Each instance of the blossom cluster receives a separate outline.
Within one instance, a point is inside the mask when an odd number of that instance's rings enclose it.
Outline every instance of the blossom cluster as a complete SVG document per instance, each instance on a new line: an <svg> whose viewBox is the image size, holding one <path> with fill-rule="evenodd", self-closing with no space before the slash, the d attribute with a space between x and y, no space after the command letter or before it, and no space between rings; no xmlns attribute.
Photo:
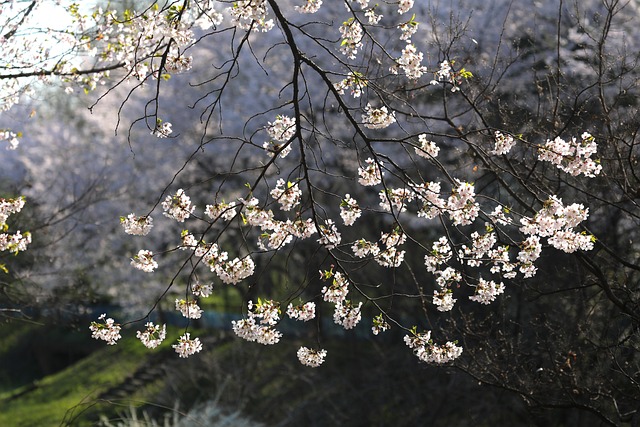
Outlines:
<svg viewBox="0 0 640 427"><path fill-rule="evenodd" d="M519 230L526 235L544 237L548 237L547 242L555 248L567 253L572 253L579 249L585 251L593 249L594 237L590 234L574 232L574 228L581 224L588 216L588 209L581 204L575 203L564 207L561 199L556 196L550 196L541 209L533 218L523 217L520 221L522 225ZM536 247L535 252L539 251Z"/></svg>
<svg viewBox="0 0 640 427"><path fill-rule="evenodd" d="M497 155L503 155L509 153L511 149L515 146L515 140L511 135L505 134L497 130L494 135L495 143L494 149L490 153Z"/></svg>
<svg viewBox="0 0 640 427"><path fill-rule="evenodd" d="M398 69L402 69L407 78L411 80L418 80L427 70L426 66L421 65L423 58L423 53L417 51L415 45L408 43L402 51L402 55L396 60L396 64L389 69L394 74L398 74Z"/></svg>
<svg viewBox="0 0 640 427"><path fill-rule="evenodd" d="M421 134L417 137L420 144L419 146L415 148L415 151L419 156L427 158L432 157L437 157L439 152L439 148L435 142L427 140L427 134Z"/></svg>
<svg viewBox="0 0 640 427"><path fill-rule="evenodd" d="M363 123L364 126L370 129L382 129L387 127L396 122L395 114L393 111L390 113L385 105L379 108L373 108L369 102L365 108L365 113L362 117Z"/></svg>
<svg viewBox="0 0 640 427"><path fill-rule="evenodd" d="M279 202L283 211L288 211L297 206L300 202L302 194L297 182L296 183L288 182L285 183L284 179L278 179L276 186L270 193L271 196Z"/></svg>
<svg viewBox="0 0 640 427"><path fill-rule="evenodd" d="M181 358L187 358L192 355L201 351L203 347L200 341L197 337L193 339L190 338L190 333L186 333L178 338L178 343L171 346Z"/></svg>
<svg viewBox="0 0 640 427"><path fill-rule="evenodd" d="M219 218L221 218L226 221L231 221L235 217L237 213L236 208L236 203L237 202L233 201L229 203L222 202L216 203L212 205L206 205L205 210L205 214L211 219L215 221Z"/></svg>
<svg viewBox="0 0 640 427"><path fill-rule="evenodd" d="M162 207L164 211L164 215L179 222L183 222L188 219L195 209L195 205L192 204L190 197L186 195L183 189L178 189L175 195L168 195L162 203Z"/></svg>
<svg viewBox="0 0 640 427"><path fill-rule="evenodd" d="M142 331L137 331L136 337L141 341L144 346L150 349L153 349L157 347L163 342L166 337L166 325L157 325L152 322L147 322L145 325L146 330Z"/></svg>
<svg viewBox="0 0 640 427"><path fill-rule="evenodd" d="M327 354L327 351L323 349L319 350L310 349L304 346L299 348L297 352L297 356L301 364L311 367L318 367L323 363L325 358Z"/></svg>
<svg viewBox="0 0 640 427"><path fill-rule="evenodd" d="M250 342L257 342L264 345L272 345L278 343L283 334L274 328L280 319L280 311L279 304L275 301L258 299L258 303L254 305L252 301L248 301L248 317L237 321L232 321L232 329L238 336Z"/></svg>
<svg viewBox="0 0 640 427"><path fill-rule="evenodd" d="M228 8L228 10L231 15L232 22L240 28L246 30L250 30L266 32L272 29L275 25L272 19L267 19L267 0L243 0L234 2L232 7Z"/></svg>
<svg viewBox="0 0 640 427"><path fill-rule="evenodd" d="M498 283L491 281L484 280L483 278L479 278L478 284L476 285L475 294L469 297L470 300L478 302L482 304L488 304L494 301L496 297L504 292L505 287L502 282Z"/></svg>
<svg viewBox="0 0 640 427"><path fill-rule="evenodd" d="M357 72L351 71L347 76L347 77L339 82L334 84L334 87L339 95L344 95L345 90L350 90L350 94L355 98L361 97L363 89L368 85L366 81L363 74Z"/></svg>
<svg viewBox="0 0 640 427"><path fill-rule="evenodd" d="M295 135L296 129L296 119L286 116L278 115L274 122L268 122L266 129L271 139L271 140L263 142L263 147L267 152L271 156L278 154L281 158L285 158L292 150L291 144L289 142L291 138Z"/></svg>
<svg viewBox="0 0 640 427"><path fill-rule="evenodd" d="M454 360L462 354L462 347L459 346L454 342L449 341L442 345L435 344L431 338L431 331L427 331L422 333L417 333L414 331L412 335L405 335L404 340L405 344L414 351L414 354L422 361L429 363L443 364Z"/></svg>
<svg viewBox="0 0 640 427"><path fill-rule="evenodd" d="M189 319L198 319L202 316L203 311L199 306L195 300L175 299L175 307L177 311L180 311L183 316Z"/></svg>
<svg viewBox="0 0 640 427"><path fill-rule="evenodd" d="M120 217L121 224L124 229L125 233L132 235L139 235L144 236L148 234L153 227L153 219L149 216L136 216L133 212L126 217Z"/></svg>
<svg viewBox="0 0 640 427"><path fill-rule="evenodd" d="M0 198L0 228L5 228L7 219L11 215L17 213L21 211L25 204L25 197L19 197L17 198L9 198L11 199Z"/></svg>
<svg viewBox="0 0 640 427"><path fill-rule="evenodd" d="M18 147L19 143L19 133L16 133L12 131L6 129L4 130L0 130L0 141L6 141L8 142L7 149L11 150L15 150Z"/></svg>
<svg viewBox="0 0 640 427"><path fill-rule="evenodd" d="M292 319L303 321L308 321L315 318L315 312L316 306L314 302L308 302L301 305L294 306L291 302L287 308L287 315Z"/></svg>
<svg viewBox="0 0 640 427"><path fill-rule="evenodd" d="M21 251L25 251L27 247L32 241L32 237L30 232L22 233L19 229L13 233L8 233L9 227L7 223L8 218L13 214L20 212L25 205L25 201L24 197L19 197L10 199L0 198L0 252L7 251L14 254L17 254ZM4 264L0 263L0 270L7 272L8 270Z"/></svg>
<svg viewBox="0 0 640 427"><path fill-rule="evenodd" d="M451 84L451 92L456 92L460 90L460 85L464 79L472 77L471 73L463 68L458 71L454 71L452 67L454 65L454 61L443 60L440 64L439 69L434 74L434 79L429 83L433 85L438 85L443 82Z"/></svg>
<svg viewBox="0 0 640 427"><path fill-rule="evenodd" d="M366 165L365 167L358 167L358 173L359 177L358 181L361 185L366 186L373 186L381 183L384 172L380 170L383 165L382 161L377 161L371 158L367 158L365 161Z"/></svg>
<svg viewBox="0 0 640 427"><path fill-rule="evenodd" d="M591 158L597 151L597 145L593 136L587 132L583 132L579 141L573 136L568 142L558 136L552 140L547 140L545 144L539 148L539 152L538 159L545 161L549 161L565 172L575 176L582 174L588 177L594 177L600 173L602 167L598 161Z"/></svg>
<svg viewBox="0 0 640 427"><path fill-rule="evenodd" d="M350 196L350 194L346 194L344 198L340 204L340 215L343 220L345 225L350 226L354 224L357 219L362 215L362 211L358 205L357 201Z"/></svg>
<svg viewBox="0 0 640 427"><path fill-rule="evenodd" d="M321 280L331 280L331 286L323 286L322 292L324 301L331 302L335 305L333 318L335 323L342 326L346 329L352 329L361 321L361 312L362 302L355 305L349 300L346 299L349 289L349 283L347 278L342 273L331 270L320 272Z"/></svg>
<svg viewBox="0 0 640 427"><path fill-rule="evenodd" d="M410 20L402 23L397 27L401 32L400 40L405 40L408 44L411 40L411 37L418 31L419 23L415 21L415 14Z"/></svg>
<svg viewBox="0 0 640 427"><path fill-rule="evenodd" d="M158 268L158 263L153 259L153 255L152 251L146 250L139 250L138 252L131 261L131 265L135 268L145 272L151 273Z"/></svg>
<svg viewBox="0 0 640 427"><path fill-rule="evenodd" d="M316 13L320 8L323 2L322 0L306 0L306 3L302 6L294 6L295 10L301 13L310 14Z"/></svg>
<svg viewBox="0 0 640 427"><path fill-rule="evenodd" d="M360 22L351 17L341 25L340 30L342 40L340 48L341 53L348 57L350 59L355 59L358 53L358 51L363 45L362 40L364 35L364 31Z"/></svg>
<svg viewBox="0 0 640 427"><path fill-rule="evenodd" d="M119 324L116 324L113 318L106 318L106 313L99 316L100 323L95 321L91 322L90 329L92 333L92 338L101 340L106 341L110 345L115 345L121 337L120 333L121 327Z"/></svg>

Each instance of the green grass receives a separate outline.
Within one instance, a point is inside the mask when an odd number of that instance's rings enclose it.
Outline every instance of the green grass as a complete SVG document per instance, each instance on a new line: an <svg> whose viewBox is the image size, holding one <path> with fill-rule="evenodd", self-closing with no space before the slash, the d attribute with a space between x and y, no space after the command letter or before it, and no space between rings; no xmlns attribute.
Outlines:
<svg viewBox="0 0 640 427"><path fill-rule="evenodd" d="M180 331L167 331L168 337L160 348L153 351L147 350L130 332L115 347L106 345L78 362L61 371L43 378L34 382L0 394L0 426L30 427L35 426L43 427L64 425L83 426L92 425L101 413L114 413L122 407L116 402L108 402L97 399L101 394L122 382L148 361L149 357L159 351L166 351L175 340ZM143 389L136 392L136 396L127 396L125 406L129 408L131 400L144 399L147 390ZM21 391L25 392L14 398L10 397ZM10 346L4 345L5 352ZM154 387L152 382L148 387Z"/></svg>

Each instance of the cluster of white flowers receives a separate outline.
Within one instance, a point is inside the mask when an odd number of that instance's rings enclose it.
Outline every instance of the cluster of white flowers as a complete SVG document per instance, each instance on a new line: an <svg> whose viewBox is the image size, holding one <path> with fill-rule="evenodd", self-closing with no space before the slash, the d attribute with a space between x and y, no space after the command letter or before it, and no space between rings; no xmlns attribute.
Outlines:
<svg viewBox="0 0 640 427"><path fill-rule="evenodd" d="M253 274L255 269L255 265L251 257L247 256L241 259L237 257L230 261L226 262L217 262L212 266L212 270L216 273L223 283L230 284L236 284Z"/></svg>
<svg viewBox="0 0 640 427"><path fill-rule="evenodd" d="M446 201L440 198L441 184L438 182L428 182L415 185L413 185L413 189L417 197L422 201L422 205L418 211L416 216L431 219L443 213L446 207Z"/></svg>
<svg viewBox="0 0 640 427"><path fill-rule="evenodd" d="M325 286L322 288L323 300L329 302L336 304L341 303L345 300L349 290L348 288L349 284L347 278L342 273L330 271L320 271L320 275L321 279L326 280L331 279L332 283L329 287Z"/></svg>
<svg viewBox="0 0 640 427"><path fill-rule="evenodd" d="M146 329L143 331L137 331L136 337L149 349L153 349L159 346L163 342L166 337L166 325L162 325L162 328L160 325L156 325L152 322L147 322L145 325Z"/></svg>
<svg viewBox="0 0 640 427"><path fill-rule="evenodd" d="M388 233L381 232L380 244L386 247L375 257L376 262L380 265L387 268L398 268L404 260L405 252L404 250L398 250L399 247L406 242L407 236L400 229L396 228L392 232Z"/></svg>
<svg viewBox="0 0 640 427"><path fill-rule="evenodd" d="M297 206L300 202L302 194L297 182L285 182L284 179L278 179L275 188L271 190L270 195L279 202L283 211L288 211Z"/></svg>
<svg viewBox="0 0 640 427"><path fill-rule="evenodd" d="M373 108L369 102L365 108L365 113L362 117L363 123L364 126L370 129L382 129L387 127L396 122L395 115L394 111L390 113L385 105L380 108Z"/></svg>
<svg viewBox="0 0 640 427"><path fill-rule="evenodd" d="M509 153L511 149L515 146L515 140L512 136L508 134L504 134L497 130L494 135L495 145L493 151L491 151L491 154L499 155L503 155Z"/></svg>
<svg viewBox="0 0 640 427"><path fill-rule="evenodd" d="M366 9L367 8L369 4L369 0L351 0L353 3L353 1L357 2L362 9ZM347 5L345 1L345 6ZM349 8L346 9L349 10Z"/></svg>
<svg viewBox="0 0 640 427"><path fill-rule="evenodd" d="M328 287L324 285L322 292L324 301L335 303L335 308L333 318L335 323L342 326L346 329L353 329L361 319L361 310L362 302L356 306L350 301L345 299L350 289L348 289L349 283L347 279L342 273L330 271L320 271L320 276L322 280L331 280L332 284Z"/></svg>
<svg viewBox="0 0 640 427"><path fill-rule="evenodd" d="M24 197L19 197L10 199L0 198L0 252L8 251L14 254L26 250L27 246L32 242L32 238L31 233L27 232L23 233L19 230L12 234L6 232L9 228L6 222L10 215L20 212L25 205L25 201ZM0 269L6 271L4 264L0 264Z"/></svg>
<svg viewBox="0 0 640 427"><path fill-rule="evenodd" d="M348 74L346 78L337 83L334 84L334 87L340 96L345 94L345 90L350 90L351 95L355 98L360 97L364 88L368 85L365 79L363 74L353 71Z"/></svg>
<svg viewBox="0 0 640 427"><path fill-rule="evenodd" d="M20 197L16 198L7 199L3 198L0 198L0 228L4 227L9 216L16 213L20 212L24 206L26 202L24 197Z"/></svg>
<svg viewBox="0 0 640 427"><path fill-rule="evenodd" d="M98 319L102 322L91 321L90 329L92 332L92 338L106 341L108 345L115 345L121 337L120 333L121 327L120 325L115 323L114 319L110 318L106 318L106 314L101 314Z"/></svg>
<svg viewBox="0 0 640 427"><path fill-rule="evenodd" d="M574 203L568 206L564 206L561 199L552 195L544 204L542 208L533 218L523 217L520 221L522 225L519 230L527 235L534 235L542 237L548 237L548 243L554 247L567 253L571 253L577 250L589 250L593 249L594 236L588 234L578 233L572 230L588 218L588 209L581 204Z"/></svg>
<svg viewBox="0 0 640 427"><path fill-rule="evenodd" d="M240 28L244 30L251 30L255 31L259 30L263 32L269 31L274 27L274 23L272 19L267 19L267 0L241 0L233 3L233 6L227 9L231 16L232 22Z"/></svg>
<svg viewBox="0 0 640 427"><path fill-rule="evenodd" d="M314 302L308 302L301 305L294 306L291 302L287 308L287 315L291 318L296 320L305 321L305 322L315 318L315 312L316 306Z"/></svg>
<svg viewBox="0 0 640 427"><path fill-rule="evenodd" d="M398 74L398 70L400 67L408 79L412 80L418 80L427 70L426 66L421 65L423 58L423 52L417 52L415 45L408 43L402 51L402 55L396 60L396 64L389 69L394 74Z"/></svg>
<svg viewBox="0 0 640 427"><path fill-rule="evenodd" d="M133 267L142 271L150 273L154 271L158 266L157 262L153 259L153 255L152 251L146 250L139 250L137 254L132 258L131 263Z"/></svg>
<svg viewBox="0 0 640 427"><path fill-rule="evenodd" d="M459 283L462 279L461 273L454 268L449 266L442 270L438 270L433 273L436 275L436 284L441 288L454 287L455 284Z"/></svg>
<svg viewBox="0 0 640 427"><path fill-rule="evenodd" d="M104 11L100 8L89 17L80 14L78 8L73 16L78 26L88 28L92 26L98 36L95 41L89 41L86 45L90 55L96 56L99 47L100 53L99 60L105 63L117 63L124 64L128 72L127 76L143 80L149 76L160 78L165 72L182 72L191 68L192 58L183 54L195 41L192 29L198 13L193 14L190 10L184 11L176 5L166 8L150 7L141 12L128 9L120 13L114 10ZM97 73L86 76L79 74L69 79L79 82L88 90L94 89L98 83L102 84L101 78L109 76L105 73ZM171 130L171 124L157 125L156 136L167 137ZM160 69L160 62L151 60L168 48L166 59ZM72 75L72 64L64 64L62 72ZM171 44L158 43L171 37Z"/></svg>
<svg viewBox="0 0 640 427"><path fill-rule="evenodd" d="M315 350L304 347L300 347L297 352L297 356L301 364L311 367L318 367L323 363L327 353L327 351L323 349L319 350Z"/></svg>
<svg viewBox="0 0 640 427"><path fill-rule="evenodd" d="M344 301L336 303L333 318L335 323L343 327L348 330L353 328L360 322L361 318L361 311L362 301L357 306L353 305L351 301L345 299Z"/></svg>
<svg viewBox="0 0 640 427"><path fill-rule="evenodd" d="M278 115L273 123L269 121L266 129L271 139L271 140L263 142L263 147L269 156L273 156L279 153L280 158L284 158L291 152L292 147L289 141L295 135L296 129L296 119L286 116ZM283 142L287 145L282 145Z"/></svg>
<svg viewBox="0 0 640 427"><path fill-rule="evenodd" d="M164 211L164 215L179 222L183 222L188 219L195 209L195 205L191 204L191 199L185 194L183 189L179 189L174 196L168 195L163 202L162 207Z"/></svg>
<svg viewBox="0 0 640 427"><path fill-rule="evenodd" d="M353 225L357 219L361 216L362 212L355 199L351 198L350 194L346 194L340 205L340 215L346 225L349 226Z"/></svg>
<svg viewBox="0 0 640 427"><path fill-rule="evenodd" d="M351 18L344 22L339 29L341 34L342 40L340 48L341 53L345 55L350 59L355 59L358 53L358 51L363 45L362 40L364 35L364 31L360 23L353 18Z"/></svg>
<svg viewBox="0 0 640 427"><path fill-rule="evenodd" d="M475 294L469 297L470 300L478 302L485 305L489 304L495 300L497 296L503 293L505 288L503 282L497 283L493 281L488 281L480 277L475 289Z"/></svg>
<svg viewBox="0 0 640 427"><path fill-rule="evenodd" d="M321 237L318 239L318 243L326 247L325 248L330 250L336 248L340 244L341 240L341 234L339 233L335 224L332 219L327 219L324 225L320 225L319 233Z"/></svg>
<svg viewBox="0 0 640 427"><path fill-rule="evenodd" d="M365 17L367 17L369 25L374 25L378 24L383 17L383 15L381 14L377 14L375 9L376 9L375 7L368 9L365 12Z"/></svg>
<svg viewBox="0 0 640 427"><path fill-rule="evenodd" d="M306 3L302 6L295 6L294 9L299 12L301 13L308 14L312 14L317 12L320 8L323 2L322 0L306 0Z"/></svg>
<svg viewBox="0 0 640 427"><path fill-rule="evenodd" d="M376 242L370 242L365 239L360 239L355 241L352 246L352 250L355 256L359 258L364 258L370 255L375 257L380 253L380 249Z"/></svg>
<svg viewBox="0 0 640 427"><path fill-rule="evenodd" d="M547 140L544 146L540 147L538 158L544 161L549 161L565 172L575 176L582 174L588 177L594 177L599 174L603 167L598 162L590 157L597 152L597 145L593 136L587 132L583 132L579 141L573 136L568 142L557 136L554 140Z"/></svg>
<svg viewBox="0 0 640 427"><path fill-rule="evenodd" d="M520 250L517 256L518 261L522 263L520 267L520 272L523 273L525 278L533 277L537 270L533 263L539 258L542 250L542 246L540 242L540 237L536 235L531 235L524 240L520 245Z"/></svg>
<svg viewBox="0 0 640 427"><path fill-rule="evenodd" d="M438 311L445 312L451 310L457 300L453 298L453 293L451 289L442 289L440 290L434 290L432 302L436 307Z"/></svg>
<svg viewBox="0 0 640 427"><path fill-rule="evenodd" d="M373 335L377 335L390 329L390 325L389 324L384 318L382 314L380 313L375 317L373 318L372 331Z"/></svg>
<svg viewBox="0 0 640 427"><path fill-rule="evenodd" d="M408 44L411 40L411 37L416 33L418 29L419 23L415 21L415 15L411 20L401 23L397 27L401 32L400 40L405 40Z"/></svg>
<svg viewBox="0 0 640 427"><path fill-rule="evenodd" d="M191 290L193 295L197 297L201 297L205 298L210 296L212 294L213 290L213 285L211 284L203 284L197 281L191 285Z"/></svg>
<svg viewBox="0 0 640 427"><path fill-rule="evenodd" d="M443 364L454 360L461 355L463 349L454 343L449 341L443 345L434 344L430 337L431 333L430 330L419 334L414 332L413 336L408 335L403 338L407 346L413 350L415 355L422 361L429 363Z"/></svg>
<svg viewBox="0 0 640 427"><path fill-rule="evenodd" d="M172 128L172 124L169 122L162 122L162 121L158 119L156 127L153 132L154 136L158 137L159 138L167 138L173 132Z"/></svg>
<svg viewBox="0 0 640 427"><path fill-rule="evenodd" d="M190 333L186 333L179 338L178 339L178 344L171 345L181 358L187 358L191 355L200 352L203 348L199 338L191 339L190 337Z"/></svg>
<svg viewBox="0 0 640 427"><path fill-rule="evenodd" d="M365 159L366 166L364 168L360 167L358 169L358 173L359 177L358 181L361 185L366 186L373 186L381 183L384 172L380 170L384 163L370 158Z"/></svg>
<svg viewBox="0 0 640 427"><path fill-rule="evenodd" d="M22 233L18 230L14 234L4 233L0 233L0 252L4 251L8 251L11 253L16 254L21 251L25 251L27 247L32 241L31 233L28 232ZM4 266L1 263L0 266Z"/></svg>
<svg viewBox="0 0 640 427"><path fill-rule="evenodd" d="M7 149L12 150L14 150L18 147L19 143L19 134L16 133L6 129L4 130L0 130L0 141L6 141L8 142Z"/></svg>
<svg viewBox="0 0 640 427"><path fill-rule="evenodd" d="M214 5L220 4L218 0L199 0L193 3L197 18L195 21L195 25L206 31L213 27L221 24L223 20L223 15L219 12L215 10Z"/></svg>
<svg viewBox="0 0 640 427"><path fill-rule="evenodd" d="M415 148L416 154L422 157L426 158L430 158L437 157L439 152L439 148L435 142L427 140L427 134L419 134L418 139L420 146Z"/></svg>
<svg viewBox="0 0 640 427"><path fill-rule="evenodd" d="M175 306L176 310L180 311L183 316L189 319L199 319L204 311L200 308L195 300L175 299Z"/></svg>
<svg viewBox="0 0 640 427"><path fill-rule="evenodd" d="M432 245L432 250L430 254L425 255L424 260L427 272L436 273L438 266L450 260L453 254L452 249L447 237L443 236Z"/></svg>
<svg viewBox="0 0 640 427"><path fill-rule="evenodd" d="M473 267L477 267L481 266L486 255L490 253L497 241L496 233L490 229L487 233L482 235L475 231L470 235L472 244L471 246L463 245L462 246L458 253L459 258L466 261L467 265Z"/></svg>
<svg viewBox="0 0 640 427"><path fill-rule="evenodd" d="M272 345L278 343L282 336L281 332L277 331L274 327L279 320L280 309L278 303L272 300L262 300L260 298L255 306L252 301L248 301L248 318L236 321L232 321L232 328L238 336L250 342L257 342L264 345Z"/></svg>
<svg viewBox="0 0 640 427"><path fill-rule="evenodd" d="M139 235L144 236L148 234L153 227L153 219L149 216L136 216L133 212L126 217L120 217L121 224L124 229L125 233L132 235Z"/></svg>
<svg viewBox="0 0 640 427"><path fill-rule="evenodd" d="M453 188L451 196L447 199L447 207L449 215L455 225L469 225L476 219L479 213L479 205L475 201L475 193L474 186L470 183L459 181L461 180L456 180L458 186Z"/></svg>
<svg viewBox="0 0 640 427"><path fill-rule="evenodd" d="M384 211L391 212L393 207L398 213L406 211L407 204L411 202L415 197L415 193L409 188L399 188L395 189L384 189L379 192L380 201L379 205Z"/></svg>
<svg viewBox="0 0 640 427"><path fill-rule="evenodd" d="M243 214L245 219L249 225L261 227L273 220L273 212L269 210L264 210L258 206L260 202L257 198L253 197L248 200L240 199L240 201L243 205Z"/></svg>
<svg viewBox="0 0 640 427"><path fill-rule="evenodd" d="M236 208L237 205L235 201L229 202L231 203L227 203L223 202L217 203L213 205L206 205L205 210L205 214L214 221L220 217L225 221L229 221L233 219L237 213Z"/></svg>
<svg viewBox="0 0 640 427"><path fill-rule="evenodd" d="M441 82L446 82L452 84L451 92L456 92L460 90L459 86L461 82L457 74L453 70L451 64L448 60L443 60L445 61L441 62L439 70L434 73L435 78L429 83L433 85L437 85Z"/></svg>
<svg viewBox="0 0 640 427"><path fill-rule="evenodd" d="M414 0L399 0L398 3L398 12L399 14L403 14L407 12L412 8L414 4Z"/></svg>

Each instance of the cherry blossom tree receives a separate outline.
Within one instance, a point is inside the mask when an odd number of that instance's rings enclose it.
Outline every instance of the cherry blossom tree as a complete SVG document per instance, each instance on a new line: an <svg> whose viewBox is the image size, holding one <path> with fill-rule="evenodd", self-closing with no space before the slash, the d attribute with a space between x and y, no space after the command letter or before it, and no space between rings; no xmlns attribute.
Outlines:
<svg viewBox="0 0 640 427"><path fill-rule="evenodd" d="M316 323L316 340L297 349L299 362L316 368L332 355L322 348L322 315L347 331L365 325L371 335L392 334L424 363L455 365L480 381L518 393L535 406L572 405L610 423L631 418L637 409L637 382L638 266L637 83L634 16L639 6L614 0L573 3L539 2L538 26L520 26L531 10L512 4L503 10L470 2L448 10L404 0L374 4L366 0L338 2L280 0L149 2L135 8L84 10L76 4L59 7L69 15L68 27L44 31L34 17L45 2L3 2L0 75L3 112L9 112L22 97L33 95L44 85L63 84L68 95L92 95L91 111L115 101L114 128L134 153L151 137L161 163L165 147L179 147L184 156L147 205L120 206L121 232L132 235L127 253L112 254L158 283L147 312L140 318L114 320L105 314L90 325L93 336L114 345L130 323L140 326L137 335L146 347L157 347L165 335L165 327L148 319L165 298L175 299L175 309L188 320L201 317L200 301L226 285L245 290L244 317L230 326L240 338L268 346L286 338L278 328L283 318ZM187 330L173 346L181 358L201 351L200 339ZM621 381L586 376L590 363L617 373ZM3 134L9 148L18 149L18 130L8 127ZM270 274L279 266L289 273L274 280ZM548 332L562 324L569 325L556 335ZM522 367L504 372L510 361ZM514 328L509 334L492 323Z"/></svg>

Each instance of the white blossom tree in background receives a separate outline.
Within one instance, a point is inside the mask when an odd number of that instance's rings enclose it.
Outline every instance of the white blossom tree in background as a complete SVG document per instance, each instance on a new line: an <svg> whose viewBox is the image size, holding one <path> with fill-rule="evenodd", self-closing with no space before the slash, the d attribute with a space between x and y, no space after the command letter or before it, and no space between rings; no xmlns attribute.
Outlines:
<svg viewBox="0 0 640 427"><path fill-rule="evenodd" d="M115 224L120 216L121 234L100 251L100 271L113 272L111 280L103 279L101 292L126 300L133 294L148 307L144 316L115 320L104 315L90 325L94 337L114 345L131 322L139 326L137 335L145 346L155 348L165 336L165 326L148 321L158 304L168 302L187 319L201 318L200 301L225 286L239 287L247 298L243 318L231 324L238 337L269 346L284 339L279 326L283 318L316 324L316 340L297 349L299 362L315 368L332 356L322 346L321 314L348 331L366 323L371 335L392 334L423 362L454 365L481 381L520 394L533 406L569 405L611 423L629 420L637 412L638 398L638 179L637 30L632 18L640 11L634 2L473 2L416 4L409 0L375 3L364 0L340 2L259 0L233 1L186 1L137 3L135 8L86 10L75 4L58 6L69 18L67 27L46 29L36 12L48 2L2 2L0 82L4 118L17 113L20 99L36 98L51 85L61 85L69 99L90 97L88 127L99 142L57 132L64 142L104 161L99 174L90 168L76 175L97 177L75 194L64 183L42 207L62 202L57 218L65 217L65 209ZM4 122L3 137L14 154L25 149L25 170L35 170L52 157L29 149L29 135ZM181 358L202 350L200 339L187 330L173 346ZM108 201L84 198L99 184L118 181ZM62 166L54 161L46 167L49 188ZM66 252L79 266L92 260ZM9 215L18 199L3 199ZM24 250L24 245L7 241L9 251ZM74 228L61 233L73 242Z"/></svg>

